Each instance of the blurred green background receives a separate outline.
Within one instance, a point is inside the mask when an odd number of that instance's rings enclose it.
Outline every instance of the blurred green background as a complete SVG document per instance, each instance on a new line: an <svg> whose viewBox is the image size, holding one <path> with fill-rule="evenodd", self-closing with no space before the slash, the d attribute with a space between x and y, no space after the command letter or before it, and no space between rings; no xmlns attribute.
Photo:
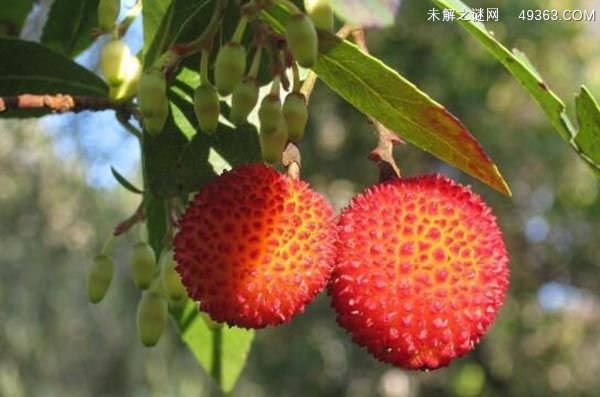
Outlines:
<svg viewBox="0 0 600 397"><path fill-rule="evenodd" d="M349 336L337 327L325 293L288 325L259 332L244 372L233 394L240 397L333 396L363 397L474 396L598 396L600 382L600 202L598 181L559 137L522 88L482 48L454 23L427 22L428 1L404 0L396 27L368 34L371 51L445 105L470 128L502 170L515 196L504 197L409 145L397 149L397 158L406 176L439 171L472 186L489 201L498 216L511 256L511 292L493 327L473 353L446 368L431 372L407 372L378 362L351 342ZM110 180L111 163L139 183L137 145L105 113L0 122L0 396L13 397L146 396L187 397L219 395L171 327L156 349L145 349L136 339L135 310L139 294L127 276L126 266L134 235L117 242L114 256L120 266L106 301L94 308L86 300L85 277L90 261L116 223L134 210L137 199ZM500 22L488 24L502 42L525 52L571 109L579 84L586 83L596 97L600 97L600 1L475 1L470 6L500 8ZM306 141L300 146L304 156L304 176L340 210L354 194L377 181L377 170L366 158L375 141L367 120L320 83L311 103L311 119ZM596 9L598 22L525 22L517 19L520 9L554 8ZM22 35L35 40L46 2L40 2ZM93 67L96 63L97 45L78 60ZM140 39L139 25L128 37L134 48Z"/></svg>

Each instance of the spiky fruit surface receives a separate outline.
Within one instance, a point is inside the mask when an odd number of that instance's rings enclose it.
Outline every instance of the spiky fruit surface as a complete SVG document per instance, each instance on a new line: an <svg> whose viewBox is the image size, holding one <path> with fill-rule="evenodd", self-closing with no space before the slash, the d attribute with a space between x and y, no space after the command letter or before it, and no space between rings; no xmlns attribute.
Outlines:
<svg viewBox="0 0 600 397"><path fill-rule="evenodd" d="M453 359L471 350L493 320L503 301L508 284L508 259L501 232L489 207L471 190L438 174L378 184L356 197L339 218L338 256L329 289L339 324L351 333L355 342L365 347L379 360L410 369L433 369L447 365Z"/></svg>
<svg viewBox="0 0 600 397"><path fill-rule="evenodd" d="M190 296L200 302L200 308L209 314L213 320L247 328L257 328L284 323L301 311L325 286L331 273L335 252L336 229L332 209L322 196L310 189L306 183L280 174L274 169L263 164L243 165L216 178L203 187L189 206L181 220L180 229L174 240L177 269Z"/></svg>

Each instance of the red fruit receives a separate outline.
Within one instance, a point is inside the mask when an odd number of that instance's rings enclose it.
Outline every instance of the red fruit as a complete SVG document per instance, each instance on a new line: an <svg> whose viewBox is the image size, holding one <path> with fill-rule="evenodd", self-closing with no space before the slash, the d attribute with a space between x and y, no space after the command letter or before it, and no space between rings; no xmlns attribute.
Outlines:
<svg viewBox="0 0 600 397"><path fill-rule="evenodd" d="M332 209L322 196L312 190L305 182L288 177L263 164L252 164L241 166L214 179L202 188L188 207L180 222L180 230L174 240L177 269L191 298L199 301L201 310L207 312L213 320L247 328L260 328L287 322L318 294L329 280L335 255L336 228Z"/></svg>
<svg viewBox="0 0 600 397"><path fill-rule="evenodd" d="M338 256L329 289L339 324L351 333L355 342L365 347L379 360L410 369L433 369L448 365L451 360L470 351L493 321L504 299L508 283L508 259L502 235L490 208L473 191L439 175L432 175L384 183L374 186L355 198L339 218Z"/></svg>

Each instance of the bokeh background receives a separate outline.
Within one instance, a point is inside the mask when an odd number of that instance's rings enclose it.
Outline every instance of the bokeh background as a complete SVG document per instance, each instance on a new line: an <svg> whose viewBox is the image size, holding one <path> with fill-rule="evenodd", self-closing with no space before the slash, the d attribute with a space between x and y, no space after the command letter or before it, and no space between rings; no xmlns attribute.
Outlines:
<svg viewBox="0 0 600 397"><path fill-rule="evenodd" d="M396 27L368 34L371 51L445 105L466 124L501 168L514 193L512 199L502 196L409 145L397 149L397 158L406 176L438 171L473 186L495 209L511 255L511 291L492 329L473 353L446 368L431 372L408 372L379 363L351 342L349 336L337 327L325 293L291 324L259 332L234 396L395 397L442 396L598 396L600 388L600 214L599 182L559 137L523 89L478 44L453 23L427 22L430 3L418 0L404 0ZM110 112L18 121L0 120L0 397L151 396L162 397L219 395L171 327L157 348L149 350L138 344L135 327L135 310L139 293L128 278L126 266L134 235L119 240L114 256L120 268L106 300L94 308L86 300L85 279L90 260L117 222L133 211L138 199L120 188L110 174L110 165L140 184L138 144L114 122ZM501 22L488 25L502 42L525 52L572 111L574 97L581 83L587 84L596 97L600 97L600 2L556 0L470 1L472 7L499 7ZM305 163L304 176L340 210L353 195L377 180L377 170L366 158L375 141L367 120L320 83L311 103L311 119L306 141L301 145ZM517 19L520 9L577 8L596 10L598 22L525 22ZM21 36L35 40L39 35L49 1L40 1ZM77 59L92 69L97 68L98 44ZM125 38L135 50L140 46L141 34L139 20Z"/></svg>

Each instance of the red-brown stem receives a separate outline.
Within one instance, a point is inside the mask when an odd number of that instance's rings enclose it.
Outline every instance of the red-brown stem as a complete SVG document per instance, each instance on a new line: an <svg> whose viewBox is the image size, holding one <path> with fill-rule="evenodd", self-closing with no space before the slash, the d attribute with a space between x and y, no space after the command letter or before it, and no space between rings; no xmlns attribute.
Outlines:
<svg viewBox="0 0 600 397"><path fill-rule="evenodd" d="M377 139L377 147L369 154L369 159L377 163L380 170L380 177L381 181L391 180L401 177L401 172L395 161L393 154L393 148L397 145L404 143L397 135L374 118L369 116L369 119L373 126ZM352 29L350 34L354 41L361 50L368 54L369 52L366 40L364 29Z"/></svg>
<svg viewBox="0 0 600 397"><path fill-rule="evenodd" d="M46 110L52 113L79 112L89 110L89 111L116 110L122 110L131 113L133 110L130 104L126 103L115 103L104 97L78 96L58 94L54 95L44 95L23 94L14 96L0 97L0 113L13 110Z"/></svg>
<svg viewBox="0 0 600 397"><path fill-rule="evenodd" d="M120 236L128 231L139 222L142 222L145 218L145 203L146 202L142 201L134 213L129 217L123 221L118 224L115 228L113 232L113 236Z"/></svg>

